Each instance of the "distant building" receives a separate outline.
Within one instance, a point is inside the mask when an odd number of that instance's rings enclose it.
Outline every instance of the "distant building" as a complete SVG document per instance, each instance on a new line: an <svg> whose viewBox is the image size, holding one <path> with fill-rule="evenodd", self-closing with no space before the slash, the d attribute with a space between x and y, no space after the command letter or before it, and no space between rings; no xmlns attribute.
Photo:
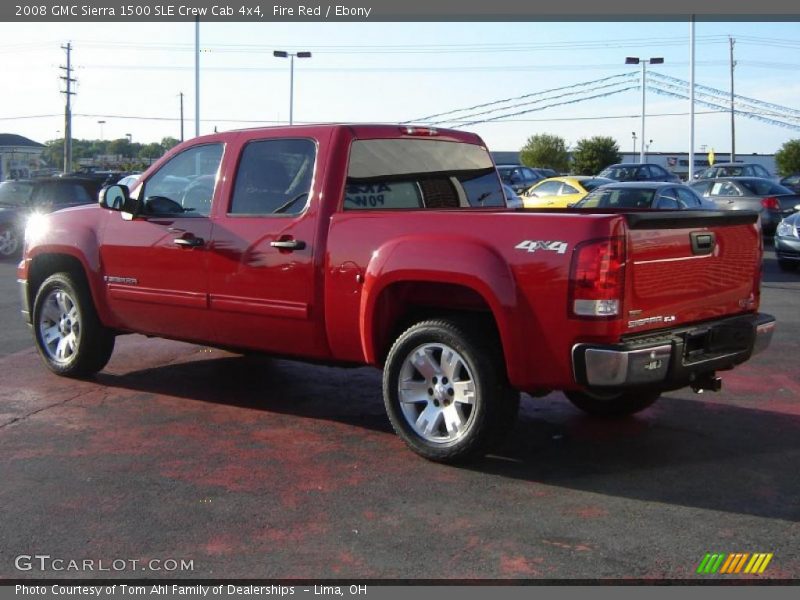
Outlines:
<svg viewBox="0 0 800 600"><path fill-rule="evenodd" d="M44 150L44 145L19 135L13 134L0 134L0 181L30 177L33 172L41 167L41 156Z"/></svg>

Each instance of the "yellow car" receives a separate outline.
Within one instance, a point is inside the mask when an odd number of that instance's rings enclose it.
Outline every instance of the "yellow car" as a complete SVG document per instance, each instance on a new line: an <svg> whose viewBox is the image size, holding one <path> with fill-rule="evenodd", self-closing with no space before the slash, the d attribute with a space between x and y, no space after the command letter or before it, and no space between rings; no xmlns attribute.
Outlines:
<svg viewBox="0 0 800 600"><path fill-rule="evenodd" d="M615 182L610 179L593 176L568 176L566 177L556 177L545 179L533 185L520 195L525 208L564 208L579 201L591 191L602 185Z"/></svg>

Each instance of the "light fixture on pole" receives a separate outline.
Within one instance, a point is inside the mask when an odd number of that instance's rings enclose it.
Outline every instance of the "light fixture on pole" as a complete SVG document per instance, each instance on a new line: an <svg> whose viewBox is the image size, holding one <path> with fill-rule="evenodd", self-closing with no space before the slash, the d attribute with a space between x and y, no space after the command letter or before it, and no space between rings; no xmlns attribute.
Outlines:
<svg viewBox="0 0 800 600"><path fill-rule="evenodd" d="M293 125L293 84L294 58L311 58L311 52L306 51L291 53L284 51L275 50L273 53L273 57L284 58L290 58L290 95L289 118L289 125Z"/></svg>
<svg viewBox="0 0 800 600"><path fill-rule="evenodd" d="M129 145L131 142L132 144L132 134L130 133L126 133L125 136L127 137Z"/></svg>
<svg viewBox="0 0 800 600"><path fill-rule="evenodd" d="M97 122L100 127L100 141L103 141L104 137L103 132L103 127L106 122L105 120L98 120Z"/></svg>
<svg viewBox="0 0 800 600"><path fill-rule="evenodd" d="M640 146L640 163L645 162L645 150L644 146L645 134L645 118L646 96L646 64L663 64L665 60L661 57L655 57L648 59L641 59L638 57L626 57L625 64L641 64L642 68L641 72L642 102L641 127L640 135L642 142Z"/></svg>
<svg viewBox="0 0 800 600"><path fill-rule="evenodd" d="M636 144L637 136L635 131L632 132L633 146L633 156L632 161L635 157L636 153Z"/></svg>

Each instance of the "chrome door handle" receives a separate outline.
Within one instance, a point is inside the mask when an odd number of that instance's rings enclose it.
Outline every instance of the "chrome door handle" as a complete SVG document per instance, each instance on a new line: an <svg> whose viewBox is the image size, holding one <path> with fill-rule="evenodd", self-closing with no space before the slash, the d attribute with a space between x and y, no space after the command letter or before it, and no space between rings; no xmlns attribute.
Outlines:
<svg viewBox="0 0 800 600"><path fill-rule="evenodd" d="M301 250L305 248L307 244L303 241L297 240L279 240L270 242L270 246L283 250Z"/></svg>
<svg viewBox="0 0 800 600"><path fill-rule="evenodd" d="M191 236L193 237L186 237L174 238L173 243L179 246L187 248L192 248L204 246L205 242L203 238Z"/></svg>

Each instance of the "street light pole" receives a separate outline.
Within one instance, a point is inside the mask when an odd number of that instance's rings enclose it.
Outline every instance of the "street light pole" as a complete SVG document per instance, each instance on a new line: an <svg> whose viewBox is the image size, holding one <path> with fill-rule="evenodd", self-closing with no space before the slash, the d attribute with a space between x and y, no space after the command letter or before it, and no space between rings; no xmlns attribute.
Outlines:
<svg viewBox="0 0 800 600"><path fill-rule="evenodd" d="M660 57L656 57L648 59L641 59L638 57L626 57L625 64L641 64L642 109L641 116L641 126L640 137L641 141L640 148L640 163L645 163L645 127L646 105L646 66L648 63L653 64L663 64L664 59Z"/></svg>
<svg viewBox="0 0 800 600"><path fill-rule="evenodd" d="M633 146L633 154L634 158L636 154L636 142L637 138L636 133L635 131L632 132Z"/></svg>
<svg viewBox="0 0 800 600"><path fill-rule="evenodd" d="M640 152L640 163L645 163L645 153L644 149L645 141L645 128L646 94L646 67L647 61L642 59L641 64L642 68L641 73L642 102L641 121L641 126L640 133L641 137Z"/></svg>
<svg viewBox="0 0 800 600"><path fill-rule="evenodd" d="M293 125L293 92L294 82L293 84L294 76L294 58L311 58L311 52L303 51L302 52L290 53L286 51L281 51L277 50L273 52L273 56L281 58L290 58L290 95L289 118L289 125Z"/></svg>

